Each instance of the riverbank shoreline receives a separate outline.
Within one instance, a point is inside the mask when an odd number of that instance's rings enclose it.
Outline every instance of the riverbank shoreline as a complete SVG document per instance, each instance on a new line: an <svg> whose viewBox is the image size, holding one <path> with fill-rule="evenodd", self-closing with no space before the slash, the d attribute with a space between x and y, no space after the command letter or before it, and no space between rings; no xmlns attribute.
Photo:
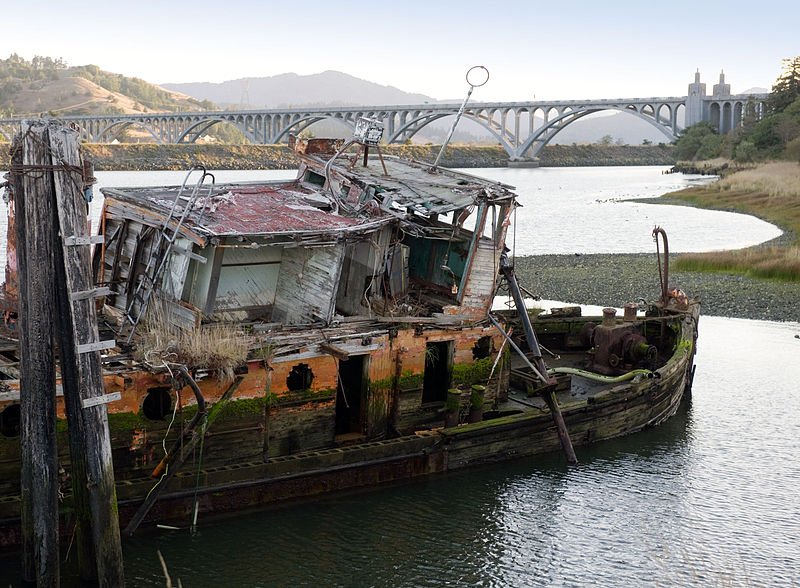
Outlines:
<svg viewBox="0 0 800 588"><path fill-rule="evenodd" d="M272 170L295 169L299 162L287 145L235 145L201 144L164 145L150 143L128 144L86 144L82 148L97 171L133 171L186 170L198 164L212 170ZM543 167L658 165L669 166L675 164L673 147L667 144L634 146L592 144L588 145L554 145L545 147L538 163ZM509 156L500 145L451 145L446 149L441 162L441 166L456 168L479 168L508 167ZM393 145L381 145L381 153L423 161L435 161L440 145ZM2 157L8 161L8 145L0 146Z"/></svg>
<svg viewBox="0 0 800 588"><path fill-rule="evenodd" d="M640 299L653 300L659 296L660 286L656 254L592 254L518 256L515 261L515 270L522 284L529 290L545 299L558 300L569 303L621 307L626 303ZM800 287L795 283L756 279L732 274L670 270L670 286L679 287L691 297L700 297L702 315L761 320L800 322L800 307L797 303Z"/></svg>

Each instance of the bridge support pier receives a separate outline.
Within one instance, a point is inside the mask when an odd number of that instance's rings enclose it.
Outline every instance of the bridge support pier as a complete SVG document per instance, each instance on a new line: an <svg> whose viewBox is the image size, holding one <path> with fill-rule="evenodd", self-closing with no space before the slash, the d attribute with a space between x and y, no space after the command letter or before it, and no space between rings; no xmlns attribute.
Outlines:
<svg viewBox="0 0 800 588"><path fill-rule="evenodd" d="M538 168L540 165L540 161L538 157L534 158L528 159L510 159L506 165L510 168Z"/></svg>

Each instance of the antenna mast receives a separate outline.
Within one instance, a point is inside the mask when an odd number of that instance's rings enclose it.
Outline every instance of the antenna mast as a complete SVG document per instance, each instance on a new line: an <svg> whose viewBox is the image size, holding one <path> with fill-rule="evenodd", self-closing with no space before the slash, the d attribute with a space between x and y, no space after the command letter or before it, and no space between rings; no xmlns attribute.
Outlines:
<svg viewBox="0 0 800 588"><path fill-rule="evenodd" d="M483 86L489 81L489 70L483 66L479 65L470 68L467 72L465 77L469 87L467 94L462 104L450 129L447 137L442 145L438 154L432 166L432 170L436 168L446 148L465 109L467 103L474 89L474 88Z"/></svg>

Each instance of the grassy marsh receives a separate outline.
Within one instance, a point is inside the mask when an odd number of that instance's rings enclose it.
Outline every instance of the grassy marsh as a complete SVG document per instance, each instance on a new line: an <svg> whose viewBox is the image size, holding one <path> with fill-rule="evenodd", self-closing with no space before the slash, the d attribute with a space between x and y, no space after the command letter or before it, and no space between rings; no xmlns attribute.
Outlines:
<svg viewBox="0 0 800 588"><path fill-rule="evenodd" d="M670 194L668 198L682 201L697 207L729 210L750 214L776 224L790 233L791 242L786 246L762 245L738 250L702 253L683 254L676 260L676 269L687 271L713 271L739 274L759 278L793 282L800 282L800 172L800 164L793 162L772 162L731 173L713 184L700 188L691 188Z"/></svg>

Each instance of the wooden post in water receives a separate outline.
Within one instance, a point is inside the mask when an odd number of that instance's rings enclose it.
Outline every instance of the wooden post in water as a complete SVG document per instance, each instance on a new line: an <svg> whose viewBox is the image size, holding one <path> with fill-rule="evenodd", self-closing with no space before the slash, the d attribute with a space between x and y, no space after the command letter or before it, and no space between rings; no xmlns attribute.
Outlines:
<svg viewBox="0 0 800 588"><path fill-rule="evenodd" d="M60 308L66 310L61 317L61 364L65 377L63 382L70 434L77 436L70 446L82 446L82 456L72 455L73 460L82 461L84 479L76 481L74 485L83 484L88 495L81 499L84 507L87 502L89 512L79 515L85 533L86 522L90 524L94 560L96 567L96 581L102 586L124 587L123 563L106 403L120 397L104 392L100 351L114 347L115 341L100 341L95 306L95 297L103 293L94 287L91 271L90 245L98 240L90 235L87 214L87 204L84 197L83 166L79 150L78 133L62 126L50 125L50 147L53 153L55 198L60 230L60 241L57 276L64 280L59 286Z"/></svg>
<svg viewBox="0 0 800 588"><path fill-rule="evenodd" d="M20 381L22 470L21 474L23 542L22 563L23 580L42 586L59 586L58 506L58 472L55 418L56 388L53 346L54 297L49 278L52 274L55 240L51 162L46 125L34 124L15 138L12 147L12 187L16 217L17 257L20 294L19 299L19 323L21 370Z"/></svg>

